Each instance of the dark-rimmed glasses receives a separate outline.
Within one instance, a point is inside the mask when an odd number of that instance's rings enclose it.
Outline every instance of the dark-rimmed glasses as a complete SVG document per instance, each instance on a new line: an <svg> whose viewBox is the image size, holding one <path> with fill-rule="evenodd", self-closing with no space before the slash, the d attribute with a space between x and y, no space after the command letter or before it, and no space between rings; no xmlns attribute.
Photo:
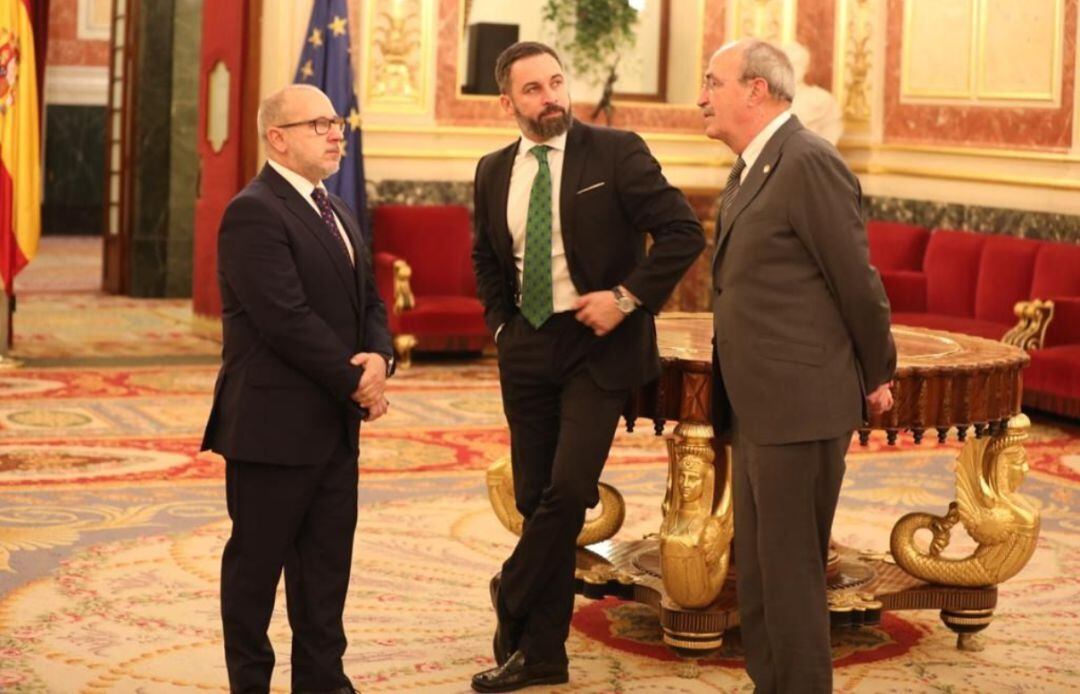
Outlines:
<svg viewBox="0 0 1080 694"><path fill-rule="evenodd" d="M317 135L326 135L332 126L336 126L343 131L346 123L345 118L339 116L334 118L319 117L313 119L284 124L273 126L279 128L289 128L304 125L311 125Z"/></svg>

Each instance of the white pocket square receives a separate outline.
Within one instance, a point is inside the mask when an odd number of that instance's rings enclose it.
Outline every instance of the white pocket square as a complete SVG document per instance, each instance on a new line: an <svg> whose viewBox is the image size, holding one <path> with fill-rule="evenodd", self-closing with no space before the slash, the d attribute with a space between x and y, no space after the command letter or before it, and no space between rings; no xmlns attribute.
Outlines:
<svg viewBox="0 0 1080 694"><path fill-rule="evenodd" d="M604 186L607 183L603 181L596 183L580 190L575 194L579 195L587 192Z"/></svg>

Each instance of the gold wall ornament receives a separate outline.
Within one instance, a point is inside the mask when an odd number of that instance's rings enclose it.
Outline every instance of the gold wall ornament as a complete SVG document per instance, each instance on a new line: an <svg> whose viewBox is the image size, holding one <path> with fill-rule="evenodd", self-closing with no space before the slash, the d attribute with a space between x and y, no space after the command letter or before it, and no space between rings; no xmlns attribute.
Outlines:
<svg viewBox="0 0 1080 694"><path fill-rule="evenodd" d="M516 535L521 536L524 519L516 507L512 469L509 456L502 456L489 466L486 476L490 502L497 517L508 530ZM620 493L613 487L604 483L599 483L598 488L601 510L600 515L587 520L577 538L577 547L584 547L609 539L615 535L621 527L625 518L625 503Z"/></svg>
<svg viewBox="0 0 1080 694"><path fill-rule="evenodd" d="M734 38L752 37L779 43L793 41L795 36L795 21L796 15L795 0L739 0L734 7Z"/></svg>
<svg viewBox="0 0 1080 694"><path fill-rule="evenodd" d="M366 55L366 91L365 108L370 111L414 112L426 110L429 71L425 57L430 53L432 0L375 0L367 4L369 9L368 20L365 26L368 34L366 44L372 48Z"/></svg>
<svg viewBox="0 0 1080 694"><path fill-rule="evenodd" d="M1020 321L1001 338L1002 342L1016 346L1028 351L1041 348L1045 339L1045 335L1054 313L1054 302L1050 300L1045 301L1036 299L1031 301L1020 301L1015 304L1014 311Z"/></svg>
<svg viewBox="0 0 1080 694"><path fill-rule="evenodd" d="M663 584L667 596L681 607L700 608L708 606L717 598L727 577L734 526L731 496L731 458L725 447L724 475L720 500L715 499L717 489L711 426L681 424L676 428L674 437L668 440L669 464L668 489L663 505L664 515L660 532L660 553Z"/></svg>
<svg viewBox="0 0 1080 694"><path fill-rule="evenodd" d="M979 587L996 585L1015 575L1025 566L1035 550L1040 524L1039 514L1025 497L1016 492L1029 468L1023 444L1027 438L1030 422L1026 415L1018 414L1010 419L1005 432L992 437L969 440L959 455L956 474L957 501L951 503L947 514L941 517L923 513L913 513L903 516L893 528L890 544L895 562L910 575L932 583L962 587ZM959 521L978 545L969 556L957 559L940 556L949 543L951 530ZM929 529L933 537L929 549L925 551L915 544L914 535L920 529Z"/></svg>
<svg viewBox="0 0 1080 694"><path fill-rule="evenodd" d="M838 44L836 54L841 57L837 60L833 83L838 86L836 95L843 107L845 120L851 123L868 124L871 118L870 76L873 65L872 33L873 29L872 14L875 6L868 0L842 0L838 5Z"/></svg>

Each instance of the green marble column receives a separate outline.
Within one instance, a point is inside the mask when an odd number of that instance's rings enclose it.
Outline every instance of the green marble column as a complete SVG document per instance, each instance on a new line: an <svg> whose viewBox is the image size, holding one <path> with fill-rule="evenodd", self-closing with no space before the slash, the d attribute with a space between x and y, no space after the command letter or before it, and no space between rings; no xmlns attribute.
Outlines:
<svg viewBox="0 0 1080 694"><path fill-rule="evenodd" d="M202 0L153 0L140 3L137 66L137 91L132 172L134 178L131 247L131 295L143 297L190 297L194 216L198 162L196 150L199 51L200 47Z"/></svg>

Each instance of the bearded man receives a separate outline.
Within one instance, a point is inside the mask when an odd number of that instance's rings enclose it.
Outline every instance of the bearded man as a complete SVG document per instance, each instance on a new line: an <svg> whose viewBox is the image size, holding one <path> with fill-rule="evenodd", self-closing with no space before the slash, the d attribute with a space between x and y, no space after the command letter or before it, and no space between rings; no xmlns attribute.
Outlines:
<svg viewBox="0 0 1080 694"><path fill-rule="evenodd" d="M520 126L521 138L479 160L475 178L475 235L473 258L479 295L497 347L503 403L509 425L516 505L525 518L522 536L490 586L497 620L493 649L497 667L473 676L475 691L513 691L530 685L568 682L567 640L573 607L576 540L587 510L598 502L597 484L629 393L660 374L654 316L704 247L703 230L682 193L668 183L643 140L634 133L590 126L572 119L566 76L558 56L548 45L523 41L507 48L495 63L502 109ZM653 240L646 253L646 234Z"/></svg>

